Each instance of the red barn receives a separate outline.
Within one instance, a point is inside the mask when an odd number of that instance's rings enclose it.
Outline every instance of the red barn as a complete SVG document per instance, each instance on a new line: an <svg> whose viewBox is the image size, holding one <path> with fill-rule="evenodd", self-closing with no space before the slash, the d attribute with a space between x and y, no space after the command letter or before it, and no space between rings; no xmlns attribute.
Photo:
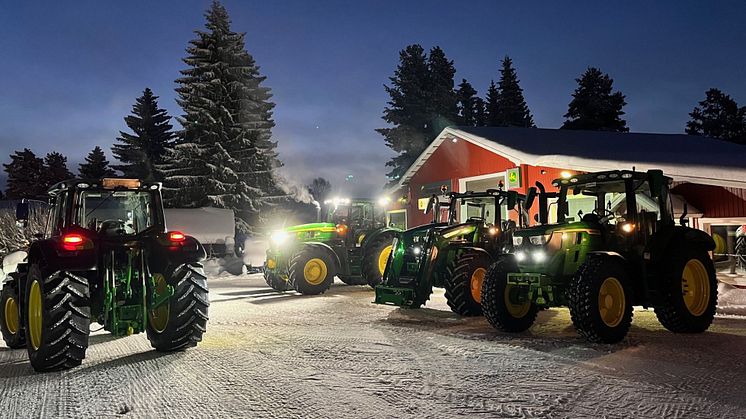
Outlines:
<svg viewBox="0 0 746 419"><path fill-rule="evenodd" d="M746 147L710 138L678 134L623 133L526 128L484 127L450 127L445 129L419 157L401 178L393 195L399 199L400 207L388 212L390 223L411 228L428 222L429 218L422 210L427 199L444 185L451 191L480 190L497 187L501 181L509 188L523 193L538 180L551 189L551 181L566 171L570 173L633 168L637 170L660 169L674 179L675 207L679 211L687 201L691 225L721 236L724 247L728 231L735 232L735 226L746 224Z"/></svg>

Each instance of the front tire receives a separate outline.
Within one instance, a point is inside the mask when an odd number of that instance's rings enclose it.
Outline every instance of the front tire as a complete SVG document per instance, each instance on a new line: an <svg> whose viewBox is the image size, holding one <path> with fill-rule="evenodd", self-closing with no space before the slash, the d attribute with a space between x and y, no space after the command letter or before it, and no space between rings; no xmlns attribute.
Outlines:
<svg viewBox="0 0 746 419"><path fill-rule="evenodd" d="M371 243L366 246L365 255L362 264L362 269L364 284L366 283L373 288L383 283L383 274L393 247L393 243L394 236L391 234L382 234L375 238Z"/></svg>
<svg viewBox="0 0 746 419"><path fill-rule="evenodd" d="M25 347L25 334L21 320L21 309L16 288L9 283L5 283L0 294L0 329L3 338L7 346L12 349L16 349Z"/></svg>
<svg viewBox="0 0 746 419"><path fill-rule="evenodd" d="M89 285L87 279L65 271L59 271L43 275L39 264L32 264L29 269L25 292L24 317L25 338L30 361L33 368L38 372L53 371L72 368L81 364L87 351L90 329L90 306Z"/></svg>
<svg viewBox="0 0 746 419"><path fill-rule="evenodd" d="M507 283L508 273L520 271L513 257L503 256L490 266L486 274L482 287L482 294L481 305L485 317L492 326L500 331L514 333L522 332L530 328L535 321L538 311L537 306L530 301L516 303L514 300L519 289L514 289L512 285Z"/></svg>
<svg viewBox="0 0 746 419"><path fill-rule="evenodd" d="M208 320L209 294L206 277L201 264L197 263L190 263L179 266L167 276L159 273L153 274L153 284L148 281L148 295L165 294L170 288L174 291L167 301L155 308L151 307L153 301L148 301L148 315L147 336L153 348L158 351L166 352L183 350L195 346L201 341L206 329Z"/></svg>
<svg viewBox="0 0 746 419"><path fill-rule="evenodd" d="M589 257L586 261L578 270L569 285L569 307L572 321L577 331L589 341L599 343L617 343L625 337L630 327L633 315L632 298L630 283L625 267L622 262L615 258L599 257Z"/></svg>
<svg viewBox="0 0 746 419"><path fill-rule="evenodd" d="M315 295L324 293L331 287L335 276L333 259L330 253L326 249L306 246L291 258L289 272L289 281L294 289L298 292L305 295Z"/></svg>
<svg viewBox="0 0 746 419"><path fill-rule="evenodd" d="M708 329L714 318L718 297L717 283L714 265L707 252L702 250L680 248L673 250L662 266L661 272L664 276L661 281L662 291L661 301L655 306L655 313L660 323L667 329L676 333L701 333Z"/></svg>
<svg viewBox="0 0 746 419"><path fill-rule="evenodd" d="M276 291L281 292L288 291L290 287L287 281L283 279L277 274L265 269L264 273L264 277L265 281L269 287Z"/></svg>
<svg viewBox="0 0 746 419"><path fill-rule="evenodd" d="M471 250L466 250L459 253L456 258L451 261L447 267L444 287L447 303L453 312L462 316L481 316L483 311L481 304L482 292L482 287L486 273L492 261L489 256L482 252Z"/></svg>

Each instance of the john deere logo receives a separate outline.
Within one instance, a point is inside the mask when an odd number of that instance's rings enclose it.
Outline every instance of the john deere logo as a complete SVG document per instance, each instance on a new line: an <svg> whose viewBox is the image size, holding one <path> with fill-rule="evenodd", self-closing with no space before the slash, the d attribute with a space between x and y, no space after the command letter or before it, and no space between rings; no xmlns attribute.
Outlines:
<svg viewBox="0 0 746 419"><path fill-rule="evenodd" d="M519 168L511 168L513 169L508 169L507 174L507 178L508 182L507 188L508 190L521 187L521 178Z"/></svg>

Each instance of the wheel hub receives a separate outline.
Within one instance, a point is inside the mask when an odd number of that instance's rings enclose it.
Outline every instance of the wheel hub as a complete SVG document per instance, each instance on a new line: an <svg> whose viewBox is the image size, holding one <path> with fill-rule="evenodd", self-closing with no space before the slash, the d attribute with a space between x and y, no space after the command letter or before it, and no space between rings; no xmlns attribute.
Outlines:
<svg viewBox="0 0 746 419"><path fill-rule="evenodd" d="M513 289L513 285L507 284L505 288L504 299L505 305L508 312L512 317L517 318L522 318L528 314L531 308L531 301L526 301L522 303L515 303L511 297L511 292Z"/></svg>
<svg viewBox="0 0 746 419"><path fill-rule="evenodd" d="M626 305L626 299L623 287L617 278L613 277L608 277L602 284L599 291L598 302L599 313L602 320L608 327L615 327L619 325L623 319Z"/></svg>
<svg viewBox="0 0 746 419"><path fill-rule="evenodd" d="M304 278L309 284L314 285L318 285L322 283L327 276L328 270L325 262L319 258L315 258L308 261L305 265L303 270Z"/></svg>
<svg viewBox="0 0 746 419"><path fill-rule="evenodd" d="M168 325L170 313L170 302L165 301L155 308L150 310L149 317L150 326L156 333L162 333ZM159 296L164 295L168 293L168 285L165 276L159 273L153 274L155 300Z"/></svg>
<svg viewBox="0 0 746 419"><path fill-rule="evenodd" d="M481 292L482 286L486 272L486 270L480 267L475 270L472 274L470 281L470 289L472 297L476 302L481 304Z"/></svg>
<svg viewBox="0 0 746 419"><path fill-rule="evenodd" d="M379 255L378 262L378 266L380 274L383 275L387 262L392 251L392 245L389 245L383 249Z"/></svg>
<svg viewBox="0 0 746 419"><path fill-rule="evenodd" d="M687 262L682 273L681 286L682 293L685 305L689 312L695 316L700 316L705 313L709 305L710 293L709 275L702 262L697 259L692 259Z"/></svg>
<svg viewBox="0 0 746 419"><path fill-rule="evenodd" d="M43 319L42 312L43 305L40 285L38 281L33 280L29 294L28 309L29 332L32 348L37 351L41 346L42 324Z"/></svg>
<svg viewBox="0 0 746 419"><path fill-rule="evenodd" d="M18 333L19 327L18 305L15 299L10 296L6 301L4 307L4 312L5 324L6 328L10 333L14 335Z"/></svg>

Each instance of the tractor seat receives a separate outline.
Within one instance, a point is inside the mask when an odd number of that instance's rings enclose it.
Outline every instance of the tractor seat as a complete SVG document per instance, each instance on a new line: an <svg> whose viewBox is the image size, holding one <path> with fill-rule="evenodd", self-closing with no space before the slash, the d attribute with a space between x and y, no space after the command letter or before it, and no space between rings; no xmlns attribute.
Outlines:
<svg viewBox="0 0 746 419"><path fill-rule="evenodd" d="M122 235L125 233L123 221L119 220L110 219L102 222L99 228L99 234L105 236L109 236L109 237Z"/></svg>

